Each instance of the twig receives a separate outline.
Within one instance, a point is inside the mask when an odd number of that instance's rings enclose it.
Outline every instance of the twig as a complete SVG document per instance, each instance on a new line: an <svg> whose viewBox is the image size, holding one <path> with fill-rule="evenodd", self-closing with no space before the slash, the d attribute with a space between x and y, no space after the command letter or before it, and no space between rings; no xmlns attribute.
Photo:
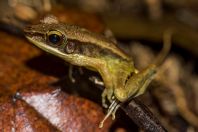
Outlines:
<svg viewBox="0 0 198 132"><path fill-rule="evenodd" d="M128 103L121 106L121 107L126 114L133 120L133 122L141 128L145 130L145 131L152 132L166 132L167 130L163 127L159 121L153 114L146 106L136 99L131 100L129 103Z"/></svg>

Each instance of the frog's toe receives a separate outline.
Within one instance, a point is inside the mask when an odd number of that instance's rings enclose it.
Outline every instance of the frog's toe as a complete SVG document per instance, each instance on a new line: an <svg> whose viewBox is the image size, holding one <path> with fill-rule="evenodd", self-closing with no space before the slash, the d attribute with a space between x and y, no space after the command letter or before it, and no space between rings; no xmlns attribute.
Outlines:
<svg viewBox="0 0 198 132"><path fill-rule="evenodd" d="M121 104L117 103L111 115L112 115L112 120L116 119L115 118L115 115L117 111L120 106L120 105Z"/></svg>
<svg viewBox="0 0 198 132"><path fill-rule="evenodd" d="M107 94L107 98L110 103L114 102L113 101L113 97L114 99L113 94L113 89L109 89Z"/></svg>
<svg viewBox="0 0 198 132"><path fill-rule="evenodd" d="M99 126L100 128L104 125L103 124L107 118L111 115L112 115L112 119L115 119L115 114L117 110L120 106L120 104L118 100L113 100L113 101L110 106L109 105L108 111L106 115L102 121L101 122Z"/></svg>
<svg viewBox="0 0 198 132"><path fill-rule="evenodd" d="M108 108L108 106L106 102L107 92L105 89L102 94L102 105L104 108Z"/></svg>
<svg viewBox="0 0 198 132"><path fill-rule="evenodd" d="M112 103L114 98L113 93L113 89L105 89L102 94L102 104L104 108L108 108L107 101L108 99L108 102Z"/></svg>
<svg viewBox="0 0 198 132"><path fill-rule="evenodd" d="M111 103L113 102L113 96L109 94L107 96L108 101Z"/></svg>
<svg viewBox="0 0 198 132"><path fill-rule="evenodd" d="M108 106L106 102L106 99L102 98L102 105L104 108L108 108Z"/></svg>

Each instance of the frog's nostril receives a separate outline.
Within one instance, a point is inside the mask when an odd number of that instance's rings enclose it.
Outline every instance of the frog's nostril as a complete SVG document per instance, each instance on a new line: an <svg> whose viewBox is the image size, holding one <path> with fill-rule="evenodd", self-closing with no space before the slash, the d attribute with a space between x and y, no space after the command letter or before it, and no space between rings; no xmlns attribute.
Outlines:
<svg viewBox="0 0 198 132"><path fill-rule="evenodd" d="M32 30L32 27L30 26L28 26L24 28L24 32L28 32Z"/></svg>

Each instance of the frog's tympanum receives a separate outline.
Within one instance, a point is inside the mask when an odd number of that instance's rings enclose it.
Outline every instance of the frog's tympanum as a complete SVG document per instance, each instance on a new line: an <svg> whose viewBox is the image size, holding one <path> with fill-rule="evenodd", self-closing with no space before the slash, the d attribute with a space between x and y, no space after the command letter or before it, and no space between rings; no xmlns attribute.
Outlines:
<svg viewBox="0 0 198 132"><path fill-rule="evenodd" d="M58 57L74 65L86 67L87 68L99 72L103 80L105 88L102 94L102 104L105 108L108 106L106 100L111 103L108 108L108 112L103 121L101 122L100 126L101 128L105 119L109 116L115 117L115 113L120 104L131 98L133 98L143 94L157 71L158 67L163 61L170 48L170 42L165 42L164 47L157 58L155 62L140 72L134 67L133 60L128 56L112 41L104 36L95 33L83 28L74 25L70 25L61 23L53 16L47 16L38 24L27 27L24 31L26 36L28 40L41 49Z"/></svg>

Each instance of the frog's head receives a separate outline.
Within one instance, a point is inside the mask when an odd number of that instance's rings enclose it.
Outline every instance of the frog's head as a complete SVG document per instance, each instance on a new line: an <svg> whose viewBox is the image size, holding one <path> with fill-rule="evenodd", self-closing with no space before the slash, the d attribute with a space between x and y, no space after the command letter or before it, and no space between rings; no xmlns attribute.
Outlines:
<svg viewBox="0 0 198 132"><path fill-rule="evenodd" d="M80 28L76 26L65 24L62 23L58 21L56 17L52 16L48 16L43 19L40 23L26 27L24 30L25 35L28 40L41 49L45 51L63 59L71 63L78 65L84 65L84 62L81 61L86 61L87 64L88 62L88 57L93 57L98 52L93 52L98 48L94 45L82 44L81 40L88 37L83 37L82 32L87 32L87 30L83 28Z"/></svg>
<svg viewBox="0 0 198 132"><path fill-rule="evenodd" d="M63 24L59 23L59 21L53 16L46 16L39 24L28 26L24 29L24 30L26 38L41 49L58 56L60 57L64 57L60 55L65 55L62 53L66 52L70 53L74 50L71 48L74 48L72 44L73 43L69 44L68 45L67 36L64 31L64 27ZM67 43L67 47L66 45Z"/></svg>

